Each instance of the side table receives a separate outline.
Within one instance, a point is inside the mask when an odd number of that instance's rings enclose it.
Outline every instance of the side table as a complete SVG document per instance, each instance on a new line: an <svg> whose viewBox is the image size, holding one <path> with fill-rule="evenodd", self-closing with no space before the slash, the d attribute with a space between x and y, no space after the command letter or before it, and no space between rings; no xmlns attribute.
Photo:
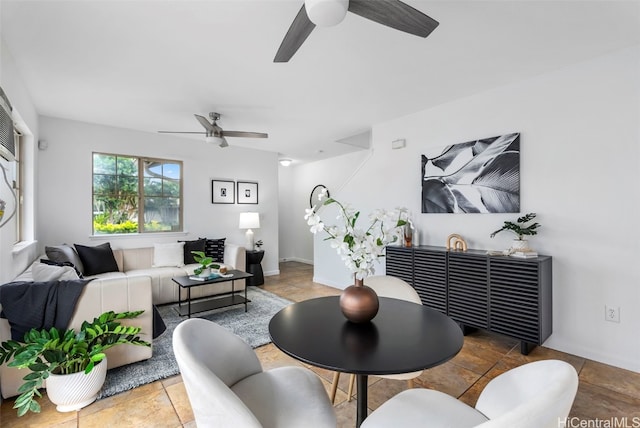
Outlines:
<svg viewBox="0 0 640 428"><path fill-rule="evenodd" d="M261 265L264 255L264 250L246 250L246 266L247 272L253 274L253 277L247 279L245 283L249 286L256 286L264 284L264 279L263 270Z"/></svg>

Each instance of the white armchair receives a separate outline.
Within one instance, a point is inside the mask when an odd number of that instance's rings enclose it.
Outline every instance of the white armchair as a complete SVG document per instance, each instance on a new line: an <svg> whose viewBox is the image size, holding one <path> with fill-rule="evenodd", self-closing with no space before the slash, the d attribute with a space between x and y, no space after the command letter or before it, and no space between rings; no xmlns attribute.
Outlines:
<svg viewBox="0 0 640 428"><path fill-rule="evenodd" d="M398 427L463 428L473 427L484 428L557 428L559 421L564 420L568 415L576 394L578 385L578 376L572 365L558 360L544 360L526 364L510 370L490 381L482 392L474 408L444 393L427 389L416 389L403 391L383 404L370 415L360 427L365 428Z"/></svg>
<svg viewBox="0 0 640 428"><path fill-rule="evenodd" d="M181 322L173 332L173 348L198 427L267 427L280 428L309 426L320 427L336 427L336 415L320 379L310 370L300 367L281 367L264 372L255 353L242 339L211 321L194 318Z"/></svg>

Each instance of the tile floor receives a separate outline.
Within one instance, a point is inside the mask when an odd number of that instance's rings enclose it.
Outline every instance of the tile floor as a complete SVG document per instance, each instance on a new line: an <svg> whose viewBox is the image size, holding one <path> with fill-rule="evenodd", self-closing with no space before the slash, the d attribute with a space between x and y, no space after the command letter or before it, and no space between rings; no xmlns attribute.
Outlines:
<svg viewBox="0 0 640 428"><path fill-rule="evenodd" d="M518 342L501 336L480 332L476 332L465 337L463 349L455 358L440 366L425 371L416 381L416 386L431 388L445 392L473 406L479 394L490 379L509 369L530 361L552 358L568 361L577 369L580 379L579 390L570 416L589 421L627 417L629 427L635 421L640 421L640 374L624 370L542 347L537 347L527 356L520 355ZM4 401L0 409L0 426L5 427L169 427L196 427L195 422L180 376L175 376L97 402L77 412L59 414L46 398L41 399L42 409L41 414L30 414L18 419L12 407L12 401ZM311 266L294 262L281 263L281 275L267 277L263 288L294 301L299 301L315 297L338 294L339 290L313 283ZM335 404L339 427L355 427L355 400L347 401L348 375L342 375ZM369 407L373 409L406 387L406 382L370 378ZM302 365L270 344L255 349L265 369L286 365ZM319 375L328 392L333 373L326 370L309 367ZM583 426L615 426L611 425L588 425Z"/></svg>

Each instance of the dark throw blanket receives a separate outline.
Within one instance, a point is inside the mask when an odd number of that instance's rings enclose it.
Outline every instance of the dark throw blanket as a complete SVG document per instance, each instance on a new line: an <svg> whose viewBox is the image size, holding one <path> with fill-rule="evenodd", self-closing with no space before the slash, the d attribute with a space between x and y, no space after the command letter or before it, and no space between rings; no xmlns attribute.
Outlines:
<svg viewBox="0 0 640 428"><path fill-rule="evenodd" d="M0 303L3 307L0 317L8 319L11 329L12 340L23 341L25 333L31 329L49 329L53 327L63 330L67 329L75 308L78 299L85 285L92 280L82 279L77 280L37 282L22 281L5 284L0 287Z"/></svg>

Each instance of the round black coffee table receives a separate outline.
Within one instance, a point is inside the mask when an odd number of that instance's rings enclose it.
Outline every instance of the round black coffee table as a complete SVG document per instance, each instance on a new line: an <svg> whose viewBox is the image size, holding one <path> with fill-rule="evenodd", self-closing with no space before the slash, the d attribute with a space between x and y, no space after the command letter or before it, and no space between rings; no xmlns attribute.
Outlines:
<svg viewBox="0 0 640 428"><path fill-rule="evenodd" d="M339 296L333 296L308 300L290 305L276 314L270 321L269 330L273 343L285 353L301 361L318 367L357 375L357 424L358 428L367 415L367 375L380 375L413 372L439 365L454 357L461 349L463 342L463 334L458 324L448 317L430 308L401 300L380 297L380 308L378 314L369 324L354 324L346 320L339 308Z"/></svg>

